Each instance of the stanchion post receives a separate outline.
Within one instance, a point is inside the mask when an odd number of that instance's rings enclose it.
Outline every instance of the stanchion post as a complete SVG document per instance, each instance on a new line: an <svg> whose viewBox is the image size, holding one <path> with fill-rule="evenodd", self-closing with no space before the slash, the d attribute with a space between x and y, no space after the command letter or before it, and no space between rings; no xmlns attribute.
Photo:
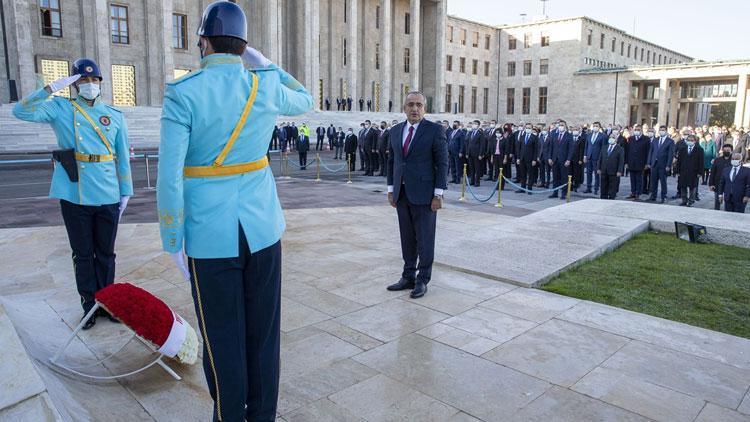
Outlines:
<svg viewBox="0 0 750 422"><path fill-rule="evenodd" d="M570 201L571 192L572 188L572 175L568 175L567 190L566 199L566 203L569 203Z"/></svg>
<svg viewBox="0 0 750 422"><path fill-rule="evenodd" d="M320 154L318 153L316 153L317 169L317 175L315 180L316 182L320 182L321 181L320 174L320 164L321 166L320 159Z"/></svg>
<svg viewBox="0 0 750 422"><path fill-rule="evenodd" d="M467 178L467 164L463 164L463 172L461 190L461 196L458 201L464 202L465 200L466 178Z"/></svg>
<svg viewBox="0 0 750 422"><path fill-rule="evenodd" d="M501 208L503 207L501 201L501 191L502 193L501 187L502 175L501 173L498 179L497 185L498 199L496 204L495 205L496 208Z"/></svg>
<svg viewBox="0 0 750 422"><path fill-rule="evenodd" d="M146 169L147 185L147 189L151 189L150 178L150 169L149 162L148 153L144 153L145 163Z"/></svg>
<svg viewBox="0 0 750 422"><path fill-rule="evenodd" d="M351 154L347 154L347 165L348 179L347 184L352 184L351 175Z"/></svg>

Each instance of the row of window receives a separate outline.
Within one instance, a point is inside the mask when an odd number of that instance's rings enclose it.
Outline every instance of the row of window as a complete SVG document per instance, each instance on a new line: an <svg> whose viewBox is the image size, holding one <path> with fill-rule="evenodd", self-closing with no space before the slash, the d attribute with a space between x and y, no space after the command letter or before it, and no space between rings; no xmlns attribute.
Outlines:
<svg viewBox="0 0 750 422"><path fill-rule="evenodd" d="M446 84L445 102L444 109L446 113L459 113L463 114L465 110L465 85L459 85L458 90L458 100L454 111L453 96L453 84ZM470 110L470 114L477 114L477 99L478 87L471 87ZM483 88L482 110L483 110L482 114L489 114L489 88Z"/></svg>
<svg viewBox="0 0 750 422"><path fill-rule="evenodd" d="M620 41L620 55L629 58L632 56L633 59L648 64L653 64L658 65L665 64L682 63L679 60L654 52L647 50L643 47L634 46L630 43L627 44L627 50L625 47L625 41ZM605 33L601 33L599 39L599 46L602 51L605 47L606 39ZM592 47L593 39L593 30L589 28L587 36L587 45ZM612 37L611 42L611 52L616 53L617 41L616 37Z"/></svg>
<svg viewBox="0 0 750 422"><path fill-rule="evenodd" d="M466 57L459 57L459 73L466 73ZM450 72L453 71L453 56L448 54L446 62L446 70ZM472 62L472 75L478 75L479 60L473 59ZM489 78L490 74L490 61L484 61L484 76Z"/></svg>
<svg viewBox="0 0 750 422"><path fill-rule="evenodd" d="M472 34L472 48L479 48L480 37L480 33L475 30ZM459 34L459 41L461 45L466 45L467 41L467 29L460 29ZM454 43L454 27L450 24L447 29L447 39L449 43ZM484 47L486 50L490 50L491 40L491 35L485 34L484 37Z"/></svg>
<svg viewBox="0 0 750 422"><path fill-rule="evenodd" d="M508 50L517 50L517 38L512 35L508 35ZM530 48L532 43L532 33L525 33L523 36L523 48ZM547 47L550 43L550 36L543 33L540 36L540 45L543 47Z"/></svg>
<svg viewBox="0 0 750 422"><path fill-rule="evenodd" d="M538 114L547 114L547 107L548 91L547 87L538 87ZM515 114L515 100L516 92L515 88L508 88L506 91L506 114L511 115ZM530 114L531 106L531 88L522 88L522 103L521 114L527 115Z"/></svg>
<svg viewBox="0 0 750 422"><path fill-rule="evenodd" d="M587 57L584 58L584 63L585 65L589 65L598 68L614 68L619 66L616 64L601 60Z"/></svg>
<svg viewBox="0 0 750 422"><path fill-rule="evenodd" d="M539 75L547 75L549 72L549 59L539 59ZM523 60L523 75L528 76L532 75L533 60ZM507 76L512 77L516 76L516 61L511 61L507 63Z"/></svg>
<svg viewBox="0 0 750 422"><path fill-rule="evenodd" d="M51 37L62 38L61 11L60 0L39 0L40 22L42 35ZM110 28L111 42L115 44L130 44L128 7L123 5L111 4L109 9L110 15ZM187 16L183 14L173 14L172 18L173 30L172 37L173 47L177 49L187 49Z"/></svg>

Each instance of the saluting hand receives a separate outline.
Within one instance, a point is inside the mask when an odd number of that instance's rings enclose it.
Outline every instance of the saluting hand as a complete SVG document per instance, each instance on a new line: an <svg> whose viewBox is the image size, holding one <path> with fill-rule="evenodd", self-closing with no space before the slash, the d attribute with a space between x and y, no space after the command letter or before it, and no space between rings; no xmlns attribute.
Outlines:
<svg viewBox="0 0 750 422"><path fill-rule="evenodd" d="M53 93L63 89L71 85L78 80L82 76L79 74L75 74L75 75L64 77L52 82L44 88L50 93Z"/></svg>
<svg viewBox="0 0 750 422"><path fill-rule="evenodd" d="M270 65L272 62L268 59L261 53L255 49L249 46L247 46L245 50L241 55L242 59L249 67L254 68L264 68Z"/></svg>

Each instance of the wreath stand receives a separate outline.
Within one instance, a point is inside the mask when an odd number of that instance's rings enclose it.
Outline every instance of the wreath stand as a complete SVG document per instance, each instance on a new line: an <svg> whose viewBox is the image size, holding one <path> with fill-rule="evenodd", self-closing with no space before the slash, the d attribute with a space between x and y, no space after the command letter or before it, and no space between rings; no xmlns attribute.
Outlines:
<svg viewBox="0 0 750 422"><path fill-rule="evenodd" d="M59 359L84 326L96 313L101 307L98 300L89 312L88 312L71 334L63 346L54 356L50 358L50 363L55 367L76 375L89 379L102 380L112 380L126 377L140 373L155 365L159 366L176 380L180 381L181 377L170 367L162 360L164 356L150 344L137 335L132 329L128 328L132 333L132 336L117 350L109 355L95 362L85 365L77 367L72 367L59 362ZM118 354L133 338L134 337L148 349L153 353L159 353L158 358L137 369L124 373L108 376L102 376L84 373L80 371L102 363ZM128 325L122 324L126 327Z"/></svg>

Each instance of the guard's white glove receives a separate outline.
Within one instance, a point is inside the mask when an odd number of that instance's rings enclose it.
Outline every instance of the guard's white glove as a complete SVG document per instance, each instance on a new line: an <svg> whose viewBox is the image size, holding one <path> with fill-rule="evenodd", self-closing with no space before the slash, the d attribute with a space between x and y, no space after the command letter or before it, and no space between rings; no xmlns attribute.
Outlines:
<svg viewBox="0 0 750 422"><path fill-rule="evenodd" d="M186 281L190 281L190 273L187 266L183 253L181 252L173 253L172 252L171 257L180 272L183 276Z"/></svg>
<svg viewBox="0 0 750 422"><path fill-rule="evenodd" d="M120 221L125 210L128 204L130 197L131 196L121 196L119 206L119 213L118 222Z"/></svg>
<svg viewBox="0 0 750 422"><path fill-rule="evenodd" d="M80 74L76 74L76 75L65 77L52 82L48 85L51 92L53 93L65 88L71 85L78 80L81 76Z"/></svg>
<svg viewBox="0 0 750 422"><path fill-rule="evenodd" d="M242 54L242 59L249 67L254 68L264 68L269 66L272 62L268 59L261 53L255 49L249 46L247 46L245 50Z"/></svg>

